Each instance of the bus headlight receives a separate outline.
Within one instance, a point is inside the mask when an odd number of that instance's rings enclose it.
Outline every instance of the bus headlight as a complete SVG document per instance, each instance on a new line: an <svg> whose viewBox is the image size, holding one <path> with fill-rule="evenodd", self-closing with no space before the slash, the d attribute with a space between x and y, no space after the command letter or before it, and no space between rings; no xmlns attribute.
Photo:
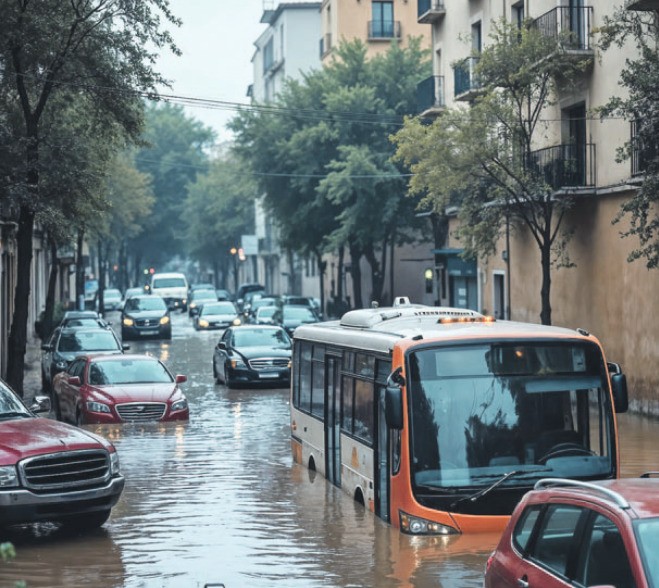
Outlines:
<svg viewBox="0 0 659 588"><path fill-rule="evenodd" d="M452 527L411 515L400 511L400 528L402 532L414 535L446 535L459 534L458 530Z"/></svg>

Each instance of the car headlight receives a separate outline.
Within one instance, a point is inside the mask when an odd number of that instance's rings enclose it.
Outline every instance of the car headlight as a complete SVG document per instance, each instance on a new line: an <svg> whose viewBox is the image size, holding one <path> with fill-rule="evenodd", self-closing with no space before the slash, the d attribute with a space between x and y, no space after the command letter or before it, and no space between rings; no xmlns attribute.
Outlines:
<svg viewBox="0 0 659 588"><path fill-rule="evenodd" d="M246 365L244 361L240 358L232 358L230 361L232 369L233 368L241 368L246 367Z"/></svg>
<svg viewBox="0 0 659 588"><path fill-rule="evenodd" d="M112 476L120 475L120 465L118 453L116 451L110 454L110 471Z"/></svg>
<svg viewBox="0 0 659 588"><path fill-rule="evenodd" d="M400 511L400 528L402 532L414 535L452 535L460 532L452 527L418 517L410 515L404 512Z"/></svg>
<svg viewBox="0 0 659 588"><path fill-rule="evenodd" d="M17 472L15 466L5 466L0 468L0 488L15 487L19 485Z"/></svg>
<svg viewBox="0 0 659 588"><path fill-rule="evenodd" d="M134 325L134 320L128 317L124 317L123 321L123 325L129 327Z"/></svg>
<svg viewBox="0 0 659 588"><path fill-rule="evenodd" d="M92 401L88 401L86 404L87 410L91 412L104 413L112 413L108 405L98 402Z"/></svg>
<svg viewBox="0 0 659 588"><path fill-rule="evenodd" d="M56 360L55 365L55 367L59 370L65 370L68 366L68 362L65 360Z"/></svg>
<svg viewBox="0 0 659 588"><path fill-rule="evenodd" d="M190 308L196 308L197 304L196 306L196 303L193 302L189 304Z"/></svg>
<svg viewBox="0 0 659 588"><path fill-rule="evenodd" d="M235 318L232 323L233 326L238 326L242 324L242 322L240 318Z"/></svg>
<svg viewBox="0 0 659 588"><path fill-rule="evenodd" d="M198 323L199 327L203 327L205 328L209 326L209 322L207 320L203 319L199 319Z"/></svg>
<svg viewBox="0 0 659 588"><path fill-rule="evenodd" d="M170 317L168 316L163 316L160 320L160 324L163 325L165 325L169 323L170 321Z"/></svg>
<svg viewBox="0 0 659 588"><path fill-rule="evenodd" d="M188 407L187 399L185 397L173 403L172 402L171 409L172 412L186 410Z"/></svg>

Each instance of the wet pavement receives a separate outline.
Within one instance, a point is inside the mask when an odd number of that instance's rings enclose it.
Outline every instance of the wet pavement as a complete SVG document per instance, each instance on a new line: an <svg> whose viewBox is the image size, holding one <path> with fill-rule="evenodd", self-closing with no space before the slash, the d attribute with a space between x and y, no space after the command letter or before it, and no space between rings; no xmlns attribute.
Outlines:
<svg viewBox="0 0 659 588"><path fill-rule="evenodd" d="M18 528L7 538L17 546L17 560L0 566L0 586L11 586L15 580L25 580L28 587L170 587L224 585L228 588L257 587L424 587L465 588L481 586L484 563L498 538L494 536L462 536L450 538L410 537L397 532L319 476L292 462L290 447L288 389L230 390L213 382L211 357L218 333L196 333L185 315L175 315L172 342L131 342L131 351L151 353L164 361L173 373L187 374L188 382L182 385L190 403L191 420L188 424L103 426L87 427L112 439L118 448L126 484L124 494L105 527L83 536L67 536L53 525L35 525ZM659 467L659 422L623 414L620 425L624 475L631 476ZM33 368L26 379L26 391L34 380Z"/></svg>

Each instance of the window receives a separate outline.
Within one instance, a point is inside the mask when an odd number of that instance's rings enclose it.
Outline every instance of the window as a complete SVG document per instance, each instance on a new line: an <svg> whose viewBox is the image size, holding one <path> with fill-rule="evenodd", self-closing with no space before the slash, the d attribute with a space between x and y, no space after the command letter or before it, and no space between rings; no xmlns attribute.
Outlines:
<svg viewBox="0 0 659 588"><path fill-rule="evenodd" d="M518 521L513 533L512 539L516 547L522 552L526 550L531 534L536 523L541 510L541 506L534 506L526 509Z"/></svg>
<svg viewBox="0 0 659 588"><path fill-rule="evenodd" d="M482 26L480 21L473 24L471 28L472 51L479 53L482 51Z"/></svg>
<svg viewBox="0 0 659 588"><path fill-rule="evenodd" d="M387 38L394 36L393 5L393 2L373 1L372 6L372 37Z"/></svg>
<svg viewBox="0 0 659 588"><path fill-rule="evenodd" d="M543 521L532 555L533 559L542 565L562 576L566 576L569 555L576 553L575 537L580 520L587 512L580 508L567 505L550 505Z"/></svg>
<svg viewBox="0 0 659 588"><path fill-rule="evenodd" d="M374 427L373 416L374 394L374 383L356 379L355 384L354 413L354 421L353 434L363 440L370 444L373 442L373 433Z"/></svg>
<svg viewBox="0 0 659 588"><path fill-rule="evenodd" d="M324 418L325 393L324 386L324 364L315 360L312 364L312 382L311 405L311 413L317 417Z"/></svg>
<svg viewBox="0 0 659 588"><path fill-rule="evenodd" d="M300 383L299 408L303 410L310 411L311 407L311 351L312 346L308 343L301 343L300 370Z"/></svg>
<svg viewBox="0 0 659 588"><path fill-rule="evenodd" d="M518 2L512 6L512 17L513 23L517 25L517 27L521 29L523 25L525 15L524 14L524 2Z"/></svg>
<svg viewBox="0 0 659 588"><path fill-rule="evenodd" d="M353 417L353 405L354 383L353 378L344 376L343 378L342 393L342 411L341 428L347 432L352 433Z"/></svg>

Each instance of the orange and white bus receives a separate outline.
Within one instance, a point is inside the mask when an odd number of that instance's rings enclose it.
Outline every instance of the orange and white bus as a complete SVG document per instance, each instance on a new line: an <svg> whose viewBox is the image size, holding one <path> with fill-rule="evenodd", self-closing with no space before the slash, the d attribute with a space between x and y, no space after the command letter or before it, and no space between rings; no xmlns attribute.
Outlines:
<svg viewBox="0 0 659 588"><path fill-rule="evenodd" d="M502 530L518 500L541 478L552 477L594 480L619 477L619 464L615 413L627 411L627 385L618 365L607 363L599 341L587 331L495 320L470 310L413 305L403 296L392 307L349 311L340 320L299 326L295 331L291 399L291 436L294 461L315 470L403 532L414 534L448 534Z"/></svg>

